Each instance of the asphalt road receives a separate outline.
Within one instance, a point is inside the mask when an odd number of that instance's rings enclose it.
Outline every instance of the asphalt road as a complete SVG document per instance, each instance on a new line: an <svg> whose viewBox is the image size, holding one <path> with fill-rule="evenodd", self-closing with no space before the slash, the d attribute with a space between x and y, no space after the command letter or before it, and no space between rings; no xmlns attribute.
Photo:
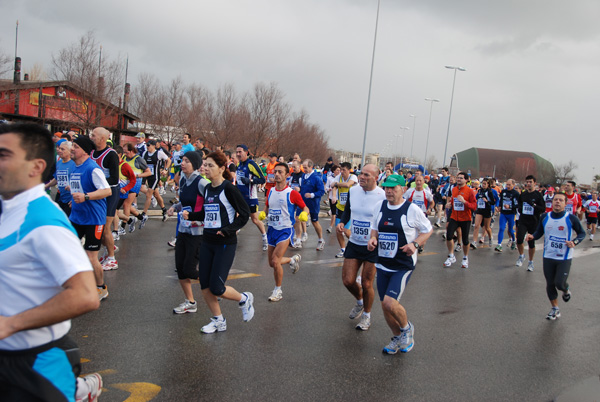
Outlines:
<svg viewBox="0 0 600 402"><path fill-rule="evenodd" d="M184 300L174 269L174 251L165 244L175 231L175 221L150 220L144 229L122 237L117 255L119 270L104 273L110 294L98 310L74 320L71 334L81 347L84 373L101 372L105 381L101 401L197 401L214 400L237 401L347 401L372 400L435 401L511 401L586 400L582 395L600 396L598 377L600 370L600 291L599 242L586 240L577 248L569 282L573 295L569 304L560 302L562 317L554 322L544 319L550 308L541 267L541 243L535 259L535 272L515 267L517 252L506 249L502 254L485 247L470 252L470 269L461 269L459 261L449 269L441 266L447 255L440 228L435 230L401 300L415 328L415 348L409 353L390 356L380 352L391 336L382 314L379 300L375 300L370 331L357 331L347 315L355 302L341 283L341 260L333 258L339 249L334 234L325 234L327 245L324 251L315 251L317 238L311 226L307 246L300 251L303 264L295 276L284 266L283 300L275 304L266 301L275 283L257 229L251 222L240 232L238 249L228 284L240 291L254 292L256 313L254 320L244 323L236 303L225 301L221 304L228 325L227 332L204 335L199 329L209 321L211 315L201 298L199 285L194 285L194 293L200 302L197 314L174 315L171 310Z"/></svg>

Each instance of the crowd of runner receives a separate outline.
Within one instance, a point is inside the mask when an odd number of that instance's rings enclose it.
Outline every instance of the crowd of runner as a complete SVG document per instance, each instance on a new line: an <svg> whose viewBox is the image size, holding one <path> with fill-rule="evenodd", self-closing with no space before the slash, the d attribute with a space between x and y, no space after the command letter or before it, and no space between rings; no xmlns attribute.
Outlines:
<svg viewBox="0 0 600 402"><path fill-rule="evenodd" d="M72 304L64 295L73 279L85 273L84 291L95 281L97 300L49 321L40 319L9 332L0 319L0 363L6 363L2 351L26 350L34 357L44 353L48 344L64 349L72 346L66 335L69 319L94 308L109 295L103 272L118 269L116 241L146 227L150 207L159 207L162 221L176 216L177 226L168 246L175 248L175 265L184 301L173 309L174 314L195 313L198 309L191 282L199 279L202 296L212 315L201 333L225 332L227 325L219 304L228 299L240 306L243 322L254 318L254 296L250 291L240 292L225 283L235 258L238 231L250 220L260 232L262 251L267 251L269 264L273 269L274 289L267 299L274 303L283 300L283 266L288 264L293 275L300 270L301 249L307 247L310 226L317 236L316 250L327 254L325 236L334 232L340 249L331 255L343 259L342 282L355 300L348 318L359 319L356 328L363 331L370 329L375 280L385 320L394 336L382 351L387 354L410 351L414 345L414 327L399 300L435 227L443 228L448 254L442 266L448 269L457 261L456 253L463 252L461 268L469 269L469 252L503 252L504 236L508 234L506 247L519 252L515 265L520 268L527 259L527 271L534 271L535 240L544 237L543 268L551 310L545 318L553 320L559 317L558 290L566 303L572 296L567 281L574 247L586 237L581 220L585 219L590 241L594 240L600 205L597 192L579 193L571 180L559 189L537 183L535 176L527 176L522 184L510 178L499 184L494 178L472 178L466 172L450 173L447 167L432 176L421 171L396 171L390 162L382 169L371 163L357 169L347 162L336 164L331 157L320 170L311 159L302 160L297 153L288 161L273 152L266 163L256 163L245 144L238 144L234 150L208 150L203 141L186 134L170 148L139 133L135 143L113 146L108 130L98 126L88 137L71 132L53 136L35 125L0 125L0 159L22 152L25 161L43 159L45 166L26 165L31 175L16 186L2 178L14 172L0 165L0 256L17 265L15 248L22 247L20 237L46 224L72 244L78 237L82 243L72 270L58 271L48 267L53 283L44 300L24 302L13 309L0 307L0 317L22 318L28 309L43 311L55 299ZM95 374L77 380L77 400L94 400L100 393L102 378ZM0 392L8 389L5 370L0 364ZM0 286L19 291L4 273L0 278ZM51 224L31 212L31 207L54 218ZM43 148L53 137L53 155L50 161ZM55 204L44 202L53 187L57 186ZM28 135L35 136L41 145L23 140ZM138 194L145 194L143 208L138 208ZM56 248L49 237L41 247ZM291 258L285 255L289 246L295 250ZM24 372L31 369L26 362L21 362ZM260 191L265 192L264 202L258 201ZM321 225L320 218L327 220L326 231ZM494 222L499 224L494 241ZM78 374L78 365L73 364L73 373ZM25 218L15 220L20 212Z"/></svg>

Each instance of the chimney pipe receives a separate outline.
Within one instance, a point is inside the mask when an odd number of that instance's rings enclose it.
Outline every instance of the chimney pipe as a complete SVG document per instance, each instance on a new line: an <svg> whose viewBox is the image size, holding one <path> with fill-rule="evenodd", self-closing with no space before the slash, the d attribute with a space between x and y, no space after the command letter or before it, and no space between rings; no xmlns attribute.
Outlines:
<svg viewBox="0 0 600 402"><path fill-rule="evenodd" d="M14 76L13 83L15 84L19 84L21 76L20 77L21 71L21 59L20 57L16 57L15 60L14 72Z"/></svg>

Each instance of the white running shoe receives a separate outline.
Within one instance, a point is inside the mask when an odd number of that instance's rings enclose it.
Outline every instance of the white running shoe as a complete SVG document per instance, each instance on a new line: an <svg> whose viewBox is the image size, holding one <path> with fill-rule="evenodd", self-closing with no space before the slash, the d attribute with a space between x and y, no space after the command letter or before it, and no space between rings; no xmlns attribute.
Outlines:
<svg viewBox="0 0 600 402"><path fill-rule="evenodd" d="M226 321L225 319L221 320L218 320L214 317L212 317L210 323L206 325L201 328L201 332L206 334L210 334L216 332L221 332L226 331L227 327Z"/></svg>
<svg viewBox="0 0 600 402"><path fill-rule="evenodd" d="M295 254L295 255L291 257L290 266L290 268L293 274L294 274L298 271L300 267L301 255L299 254Z"/></svg>
<svg viewBox="0 0 600 402"><path fill-rule="evenodd" d="M136 225L138 221L137 217L133 217L130 219L132 219L131 223L129 225L129 233L131 233L135 231L136 227Z"/></svg>
<svg viewBox="0 0 600 402"><path fill-rule="evenodd" d="M352 309L350 313L349 312L349 317L350 319L354 319L362 315L362 314L364 310L364 305L360 304L357 303Z"/></svg>
<svg viewBox="0 0 600 402"><path fill-rule="evenodd" d="M173 313L178 314L190 313L194 313L197 312L197 302L193 303L186 299L185 301L178 306L173 309Z"/></svg>
<svg viewBox="0 0 600 402"><path fill-rule="evenodd" d="M325 244L324 240L319 240L317 245L316 250L320 251L323 250L324 250Z"/></svg>
<svg viewBox="0 0 600 402"><path fill-rule="evenodd" d="M525 259L525 257L520 255L518 258L517 262L516 260L515 266L520 267L522 266Z"/></svg>
<svg viewBox="0 0 600 402"><path fill-rule="evenodd" d="M157 201L155 197L153 196L151 200L151 205L153 208L157 207L158 203L157 205Z"/></svg>
<svg viewBox="0 0 600 402"><path fill-rule="evenodd" d="M247 296L247 300L243 303L238 304L241 310L242 308L243 321L246 322L250 321L253 317L255 311L253 305L254 298L252 293L250 292L244 292L243 294Z"/></svg>
<svg viewBox="0 0 600 402"><path fill-rule="evenodd" d="M370 316L368 316L364 314L362 314L359 322L356 326L355 328L358 330L367 331L370 327L371 323Z"/></svg>
<svg viewBox="0 0 600 402"><path fill-rule="evenodd" d="M282 295L282 290L280 289L273 290L273 291L271 295L268 299L268 301L275 302L277 302L281 300L283 296Z"/></svg>
<svg viewBox="0 0 600 402"><path fill-rule="evenodd" d="M452 256L449 255L447 259L444 263L445 268L446 267L449 267L454 263L456 262L456 258L453 254Z"/></svg>
<svg viewBox="0 0 600 402"><path fill-rule="evenodd" d="M112 258L106 258L101 265L102 265L102 269L105 271L115 270L118 269L118 263L116 259Z"/></svg>
<svg viewBox="0 0 600 402"><path fill-rule="evenodd" d="M263 251L267 251L268 249L268 240L267 238L263 238L262 241L263 245L262 249Z"/></svg>
<svg viewBox="0 0 600 402"><path fill-rule="evenodd" d="M112 231L111 233L113 238L113 241L117 241L121 239L120 238L119 232Z"/></svg>
<svg viewBox="0 0 600 402"><path fill-rule="evenodd" d="M529 261L527 269L528 272L532 272L534 270L534 266L533 261Z"/></svg>
<svg viewBox="0 0 600 402"><path fill-rule="evenodd" d="M467 257L463 257L462 262L462 263L461 267L467 269L465 268L469 268L469 264L468 259Z"/></svg>
<svg viewBox="0 0 600 402"><path fill-rule="evenodd" d="M167 242L167 243L169 246L174 248L176 245L177 238L175 237L174 237L170 240L172 241Z"/></svg>
<svg viewBox="0 0 600 402"><path fill-rule="evenodd" d="M95 402L101 394L102 392L103 381L101 375L97 373L93 373L80 379L86 384L88 392L82 397L76 398L76 402Z"/></svg>
<svg viewBox="0 0 600 402"><path fill-rule="evenodd" d="M344 254L345 250L343 249L341 249L339 253L335 255L335 258L344 258Z"/></svg>
<svg viewBox="0 0 600 402"><path fill-rule="evenodd" d="M308 237L307 231L306 233L305 231L302 235L301 240L302 242L306 242L306 241Z"/></svg>

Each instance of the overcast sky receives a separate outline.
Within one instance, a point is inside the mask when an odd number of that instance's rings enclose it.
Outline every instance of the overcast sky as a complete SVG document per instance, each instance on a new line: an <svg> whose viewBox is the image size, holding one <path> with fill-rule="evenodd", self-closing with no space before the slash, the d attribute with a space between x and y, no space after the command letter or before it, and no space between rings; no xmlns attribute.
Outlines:
<svg viewBox="0 0 600 402"><path fill-rule="evenodd" d="M473 147L532 151L556 164L576 161L578 182L590 183L593 174L600 174L598 125L600 100L600 0L559 0L423 0L417 1L381 0L366 152L394 153L395 135L404 134L404 153L409 156L414 128L414 157L424 159L430 107L427 97L441 100L433 105L428 153L442 163L449 116L453 74L445 65L463 66L467 72L457 72L447 162L451 154ZM19 55L23 60L23 73L37 62L50 69L50 55L73 42L91 28L110 56L129 55L130 81L134 86L139 72L154 73L165 84L180 74L185 82L196 82L214 90L223 83L232 83L242 92L259 82L276 82L294 111L305 110L326 133L333 148L361 152L363 139L377 6L377 0L181 0L171 1L143 0L88 2L64 0L0 0L0 49L14 55L15 23L19 19ZM401 152L403 139L398 139L397 152Z"/></svg>

